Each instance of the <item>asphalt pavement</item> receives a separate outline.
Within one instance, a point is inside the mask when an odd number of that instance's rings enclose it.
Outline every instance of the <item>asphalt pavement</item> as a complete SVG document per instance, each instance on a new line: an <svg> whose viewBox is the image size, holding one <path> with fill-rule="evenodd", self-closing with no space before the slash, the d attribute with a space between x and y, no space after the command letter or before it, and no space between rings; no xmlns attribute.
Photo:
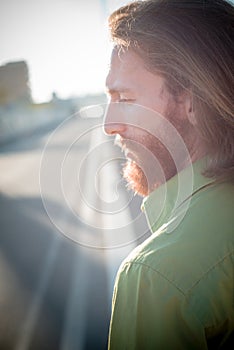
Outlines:
<svg viewBox="0 0 234 350"><path fill-rule="evenodd" d="M126 191L125 186L120 174L120 169L123 158L121 154L113 145L113 141L102 134L101 119L85 119L74 117L52 130L35 134L2 146L0 150L0 329L0 349L5 350L54 350L69 350L106 349L111 306L111 299L116 272L121 262L135 246L147 237L148 233L146 222L140 208L141 199Z"/></svg>

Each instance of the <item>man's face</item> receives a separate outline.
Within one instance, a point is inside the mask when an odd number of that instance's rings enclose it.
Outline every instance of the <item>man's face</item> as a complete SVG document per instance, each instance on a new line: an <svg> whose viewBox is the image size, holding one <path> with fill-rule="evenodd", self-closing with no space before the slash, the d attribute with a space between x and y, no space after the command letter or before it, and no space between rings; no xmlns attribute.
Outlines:
<svg viewBox="0 0 234 350"><path fill-rule="evenodd" d="M178 117L181 113L178 106L167 90L165 85L165 81L163 77L149 72L145 67L141 58L131 50L121 51L114 49L112 55L110 69L106 81L107 91L110 97L110 103L105 117L104 128L107 135L116 135L116 143L121 147L125 154L127 161L123 173L131 188L137 193L143 196L147 195L152 191L171 177L175 175L177 171L171 153L167 146L167 140L170 141L170 147L173 147L173 143L169 139L173 137L170 131L170 126L181 133L182 127L182 118Z"/></svg>

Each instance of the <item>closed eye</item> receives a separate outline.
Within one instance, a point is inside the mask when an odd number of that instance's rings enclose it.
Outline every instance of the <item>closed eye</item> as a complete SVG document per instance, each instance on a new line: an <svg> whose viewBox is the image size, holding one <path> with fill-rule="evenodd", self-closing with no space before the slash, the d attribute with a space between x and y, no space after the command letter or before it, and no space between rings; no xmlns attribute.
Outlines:
<svg viewBox="0 0 234 350"><path fill-rule="evenodd" d="M123 99L119 99L117 102L122 103L126 102L124 103L128 102L132 102L135 100L133 99L121 98Z"/></svg>

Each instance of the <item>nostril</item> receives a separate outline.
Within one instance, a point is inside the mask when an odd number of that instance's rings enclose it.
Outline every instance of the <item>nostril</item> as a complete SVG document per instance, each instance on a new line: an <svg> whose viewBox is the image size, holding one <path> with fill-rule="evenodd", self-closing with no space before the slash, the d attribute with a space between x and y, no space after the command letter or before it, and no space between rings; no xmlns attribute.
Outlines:
<svg viewBox="0 0 234 350"><path fill-rule="evenodd" d="M106 121L103 126L104 132L106 135L110 135L121 134L126 130L126 126L125 125L121 123L109 122L107 123Z"/></svg>

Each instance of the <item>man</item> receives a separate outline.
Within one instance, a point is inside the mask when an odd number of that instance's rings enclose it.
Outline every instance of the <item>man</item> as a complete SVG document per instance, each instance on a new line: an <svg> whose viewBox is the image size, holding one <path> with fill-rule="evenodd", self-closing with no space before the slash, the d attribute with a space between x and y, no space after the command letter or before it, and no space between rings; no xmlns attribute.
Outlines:
<svg viewBox="0 0 234 350"><path fill-rule="evenodd" d="M124 176L133 190L144 197L143 207L152 231L152 236L136 249L131 254L122 264L117 275L113 298L113 307L110 328L109 349L229 349L234 339L234 214L233 210L234 186L234 110L233 102L234 12L231 4L222 0L147 0L132 3L119 9L110 16L109 23L114 46L109 73L106 82L110 100L104 123L106 135L117 135L117 141L128 159L124 169Z"/></svg>

